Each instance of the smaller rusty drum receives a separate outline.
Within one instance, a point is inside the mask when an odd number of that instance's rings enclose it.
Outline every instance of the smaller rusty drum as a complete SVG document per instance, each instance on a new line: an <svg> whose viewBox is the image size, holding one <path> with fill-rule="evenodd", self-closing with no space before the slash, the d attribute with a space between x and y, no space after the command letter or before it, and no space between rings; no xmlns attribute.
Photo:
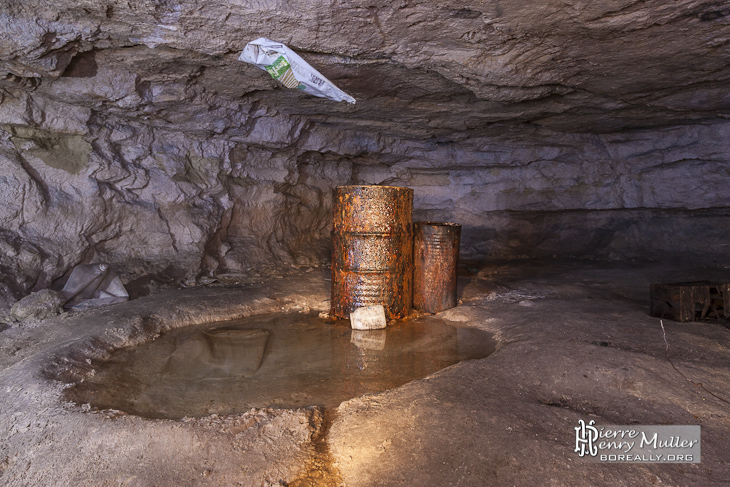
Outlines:
<svg viewBox="0 0 730 487"><path fill-rule="evenodd" d="M457 306L457 269L459 253L461 225L453 223L439 222L416 222L414 234L414 276L413 305L415 309L429 313L435 313Z"/></svg>

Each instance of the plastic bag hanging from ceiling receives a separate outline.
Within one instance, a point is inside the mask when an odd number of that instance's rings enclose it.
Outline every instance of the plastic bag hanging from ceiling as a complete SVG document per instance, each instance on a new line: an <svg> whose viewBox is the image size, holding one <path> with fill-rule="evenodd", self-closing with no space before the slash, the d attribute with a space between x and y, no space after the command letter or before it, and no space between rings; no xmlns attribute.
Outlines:
<svg viewBox="0 0 730 487"><path fill-rule="evenodd" d="M288 88L296 88L314 96L327 98L337 101L346 101L353 104L357 101L335 85L284 44L262 37L248 43L239 57L239 60L252 64L266 71L274 78Z"/></svg>

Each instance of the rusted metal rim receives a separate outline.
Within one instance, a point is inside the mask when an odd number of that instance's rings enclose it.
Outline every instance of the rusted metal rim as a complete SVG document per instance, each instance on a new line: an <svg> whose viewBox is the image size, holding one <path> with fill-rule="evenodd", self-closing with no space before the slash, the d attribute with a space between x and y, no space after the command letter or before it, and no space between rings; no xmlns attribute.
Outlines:
<svg viewBox="0 0 730 487"><path fill-rule="evenodd" d="M358 188L377 188L392 189L412 191L414 190L411 188L395 186L381 185L341 185L343 186L338 186L334 189Z"/></svg>
<svg viewBox="0 0 730 487"><path fill-rule="evenodd" d="M347 235L354 236L363 236L381 238L390 238L390 234L382 232L347 232ZM412 233L412 229L405 228L402 233ZM334 230L329 233L333 234L340 234Z"/></svg>
<svg viewBox="0 0 730 487"><path fill-rule="evenodd" d="M455 227L461 227L461 224L448 222L444 222L424 221L418 221L413 223L415 224L413 225L420 226L434 226Z"/></svg>

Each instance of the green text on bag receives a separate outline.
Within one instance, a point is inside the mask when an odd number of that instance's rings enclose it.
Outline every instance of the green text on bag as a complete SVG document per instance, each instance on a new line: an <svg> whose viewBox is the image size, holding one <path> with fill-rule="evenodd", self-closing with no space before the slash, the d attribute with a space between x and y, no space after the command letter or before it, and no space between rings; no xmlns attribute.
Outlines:
<svg viewBox="0 0 730 487"><path fill-rule="evenodd" d="M265 68L270 75L275 79L280 78L289 68L290 70L290 65L284 56L280 56L270 65L265 66Z"/></svg>

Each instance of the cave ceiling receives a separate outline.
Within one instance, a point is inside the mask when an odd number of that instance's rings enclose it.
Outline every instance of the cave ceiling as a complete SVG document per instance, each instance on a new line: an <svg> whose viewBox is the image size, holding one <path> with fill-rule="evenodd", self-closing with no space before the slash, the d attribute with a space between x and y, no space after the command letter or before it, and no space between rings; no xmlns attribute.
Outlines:
<svg viewBox="0 0 730 487"><path fill-rule="evenodd" d="M38 99L47 98L169 129L235 138L247 132L246 119L253 113L282 114L345 128L367 130L402 138L456 140L509 124L526 124L564 132L613 132L641 128L716 121L730 117L730 3L711 1L556 0L470 1L235 1L155 0L123 2L29 0L5 5L0 13L0 85L5 97L24 99L29 111ZM236 59L247 42L262 36L286 43L342 89L358 99L355 105L320 99L281 86L265 72Z"/></svg>

